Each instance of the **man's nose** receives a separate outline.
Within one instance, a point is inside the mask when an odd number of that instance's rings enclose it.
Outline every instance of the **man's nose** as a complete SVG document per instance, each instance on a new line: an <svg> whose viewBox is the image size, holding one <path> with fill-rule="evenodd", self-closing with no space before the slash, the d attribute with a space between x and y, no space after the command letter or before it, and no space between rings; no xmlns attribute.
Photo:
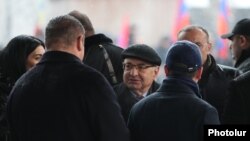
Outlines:
<svg viewBox="0 0 250 141"><path fill-rule="evenodd" d="M138 75L138 68L137 67L133 67L130 71L130 75L134 76Z"/></svg>

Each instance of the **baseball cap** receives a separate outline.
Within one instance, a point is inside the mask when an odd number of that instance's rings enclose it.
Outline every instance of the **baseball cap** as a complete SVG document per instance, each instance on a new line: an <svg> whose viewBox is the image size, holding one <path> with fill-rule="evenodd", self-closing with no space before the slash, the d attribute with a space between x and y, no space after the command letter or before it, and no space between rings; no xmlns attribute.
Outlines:
<svg viewBox="0 0 250 141"><path fill-rule="evenodd" d="M168 51L165 64L169 69L180 72L193 72L197 70L202 66L202 62L201 53L199 47L195 44L191 42L186 40L181 40L183 41L178 41L173 44L172 45Z"/></svg>
<svg viewBox="0 0 250 141"><path fill-rule="evenodd" d="M132 45L123 51L121 55L122 55L122 59L124 60L126 58L134 58L145 61L146 62L150 63L154 65L160 66L161 64L161 59L157 53L154 49L144 44L134 44L136 45Z"/></svg>
<svg viewBox="0 0 250 141"><path fill-rule="evenodd" d="M250 36L250 19L244 18L246 19L243 19L237 22L231 33L226 33L228 34L221 35L221 38L226 39L230 39L230 41L232 37L236 34L242 35L246 35Z"/></svg>

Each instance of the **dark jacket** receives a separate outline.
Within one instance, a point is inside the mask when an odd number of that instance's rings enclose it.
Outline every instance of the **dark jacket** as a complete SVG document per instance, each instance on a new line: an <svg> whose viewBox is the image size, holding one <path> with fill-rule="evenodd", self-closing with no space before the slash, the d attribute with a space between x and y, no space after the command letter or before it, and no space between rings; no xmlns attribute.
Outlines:
<svg viewBox="0 0 250 141"><path fill-rule="evenodd" d="M166 78L163 82L159 89L154 93L138 102L132 109L128 122L128 126L130 130L131 134L132 141L163 141L167 140L172 141L201 141L203 138L203 125L208 124L219 124L219 119L218 114L215 108L205 101L201 99L198 91L198 87L196 83L191 80L188 80L176 78Z"/></svg>
<svg viewBox="0 0 250 141"><path fill-rule="evenodd" d="M107 80L99 73L93 69L83 64L78 58L71 54L57 51L49 51L44 54L40 62L30 71L22 76L17 82L12 91L8 102L7 109L13 141L81 141L85 140L90 141L128 141L129 139L128 131L120 112L120 108L116 98L115 94Z"/></svg>
<svg viewBox="0 0 250 141"><path fill-rule="evenodd" d="M250 70L233 80L230 86L230 92L229 97L225 110L224 120L223 120L225 124L250 124Z"/></svg>
<svg viewBox="0 0 250 141"><path fill-rule="evenodd" d="M116 85L112 82L112 81L107 64L107 62L104 58L103 48L101 48L101 46L105 48L108 54L113 66L116 78L117 78L117 84L121 83L123 79L123 71L122 62L121 53L123 50L123 49L113 44L111 39L107 37L103 34L97 34L86 38L85 41L85 54L83 62L87 65L92 67L99 71L100 72L105 76L112 86Z"/></svg>
<svg viewBox="0 0 250 141"><path fill-rule="evenodd" d="M8 137L9 131L8 125L7 123L6 112L7 98L9 94L9 88L4 82L0 82L0 141L6 141Z"/></svg>
<svg viewBox="0 0 250 141"><path fill-rule="evenodd" d="M230 86L230 91L228 100L227 104L225 108L224 123L227 124L250 124L250 50L247 50L242 53L242 55L238 61L237 61L235 66L243 72L241 75L233 80Z"/></svg>
<svg viewBox="0 0 250 141"><path fill-rule="evenodd" d="M228 89L230 81L238 75L239 75L239 71L237 69L227 66L216 64L215 60L210 54L204 66L204 68L202 76L198 83L199 84L200 92L202 96L202 98L216 108L219 114L220 119L222 119L225 103L227 99L228 95Z"/></svg>
<svg viewBox="0 0 250 141"><path fill-rule="evenodd" d="M122 110L122 114L126 122L127 122L129 115L130 111L134 104L138 102L138 101L142 99L140 99L135 96L124 83L122 83L120 84L115 86L114 89L116 93L118 96L118 101L120 105ZM159 84L155 82L153 82L147 94L147 96L151 94L156 91L159 87Z"/></svg>
<svg viewBox="0 0 250 141"><path fill-rule="evenodd" d="M13 86L13 83L6 77L1 73L1 67L0 69L0 141L9 141L9 129L6 116L7 98L8 97Z"/></svg>

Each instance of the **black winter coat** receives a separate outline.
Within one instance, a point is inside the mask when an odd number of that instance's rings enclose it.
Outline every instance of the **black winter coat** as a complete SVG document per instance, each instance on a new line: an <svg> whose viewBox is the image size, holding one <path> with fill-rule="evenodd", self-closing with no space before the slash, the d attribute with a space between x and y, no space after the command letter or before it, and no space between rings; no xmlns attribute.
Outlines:
<svg viewBox="0 0 250 141"><path fill-rule="evenodd" d="M227 124L250 124L250 50L245 50L239 60L237 61L235 66L243 72L241 75L233 80L230 86L230 90L229 97L227 104L225 108L224 123Z"/></svg>
<svg viewBox="0 0 250 141"><path fill-rule="evenodd" d="M0 141L10 141L9 134L9 129L6 115L7 103L7 99L14 84L6 77L1 73L1 67L0 69Z"/></svg>
<svg viewBox="0 0 250 141"><path fill-rule="evenodd" d="M114 89L118 97L118 101L121 107L122 113L123 116L126 122L127 122L130 112L130 111L134 104L138 102L138 101L142 99L135 98L137 97L132 93L131 92L127 86L123 83L120 84L115 86ZM153 82L147 94L147 96L151 94L156 91L159 87L159 84L155 82Z"/></svg>
<svg viewBox="0 0 250 141"><path fill-rule="evenodd" d="M7 83L1 82L1 78L0 80L0 141L6 141L8 137L9 131L8 125L7 123L6 112L7 98L10 92L10 89L12 89L5 84Z"/></svg>
<svg viewBox="0 0 250 141"><path fill-rule="evenodd" d="M99 71L100 72L105 76L112 86L113 86L122 82L123 78L123 71L122 62L121 53L123 50L123 49L113 44L111 39L107 37L103 34L97 34L86 38L85 41L85 54L83 62L87 65L92 67ZM106 50L112 63L114 69L115 75L117 79L117 83L113 83L109 71L106 60L104 58L103 48L100 47L104 47Z"/></svg>
<svg viewBox="0 0 250 141"><path fill-rule="evenodd" d="M225 104L227 100L228 96L228 91L229 85L231 80L240 74L240 73L237 69L227 66L216 64L215 60L212 56L208 56L207 62L205 63L203 73L201 78L198 83L199 84L200 92L202 96L202 98L216 108L219 114L220 120L222 120L223 113Z"/></svg>
<svg viewBox="0 0 250 141"><path fill-rule="evenodd" d="M17 82L12 91L8 102L7 109L13 141L98 141L129 141L129 134L121 114L119 105L112 87L102 75L93 69L83 64L78 58L71 54L57 51L49 51L44 54L40 62L30 71L22 76Z"/></svg>
<svg viewBox="0 0 250 141"><path fill-rule="evenodd" d="M131 113L128 122L128 126L130 130L131 134L132 141L167 141L165 140L174 141L201 141L203 138L203 126L206 124L219 124L219 119L218 114L215 108L205 101L200 98L198 91L198 86L193 82L184 82L184 80L174 78L170 79L166 78L163 82L159 89L154 93L135 104L131 111Z"/></svg>
<svg viewBox="0 0 250 141"><path fill-rule="evenodd" d="M226 106L225 111L224 120L223 120L225 124L246 124L250 125L250 71L247 72L233 80L230 86L230 93L227 105Z"/></svg>

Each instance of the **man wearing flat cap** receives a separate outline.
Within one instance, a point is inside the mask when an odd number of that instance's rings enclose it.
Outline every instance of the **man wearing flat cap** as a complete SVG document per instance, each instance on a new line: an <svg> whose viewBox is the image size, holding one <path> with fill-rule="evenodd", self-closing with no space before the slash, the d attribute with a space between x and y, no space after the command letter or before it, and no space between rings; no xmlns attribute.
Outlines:
<svg viewBox="0 0 250 141"><path fill-rule="evenodd" d="M154 93L135 104L132 109L128 121L128 125L131 135L131 141L153 141L151 140L163 141L167 140L174 141L199 141L203 140L203 126L206 124L219 124L219 117L216 109L208 103L200 98L199 89L197 83L201 76L203 69L201 55L199 48L196 44L185 40L186 41L178 41L171 46L166 56L165 69L166 78L163 81L159 89Z"/></svg>
<svg viewBox="0 0 250 141"><path fill-rule="evenodd" d="M225 34L221 36L224 39L228 39L231 41L230 48L232 55L233 58L235 62L235 67L242 71L243 73L232 81L230 86L229 89L230 94L229 95L229 99L225 109L225 114L224 119L225 123L230 124L250 124L250 19L243 19L239 21L238 21L233 29L231 33Z"/></svg>
<svg viewBox="0 0 250 141"><path fill-rule="evenodd" d="M159 71L159 67L161 63L161 59L160 58L154 49L144 44L136 44L129 47L122 52L123 66L124 70L123 77L123 82L115 86L114 89L118 96L118 100L122 110L122 114L124 118L125 121L127 121L130 111L133 105L140 100L146 96L154 92L158 89L159 85L155 81L156 78Z"/></svg>

